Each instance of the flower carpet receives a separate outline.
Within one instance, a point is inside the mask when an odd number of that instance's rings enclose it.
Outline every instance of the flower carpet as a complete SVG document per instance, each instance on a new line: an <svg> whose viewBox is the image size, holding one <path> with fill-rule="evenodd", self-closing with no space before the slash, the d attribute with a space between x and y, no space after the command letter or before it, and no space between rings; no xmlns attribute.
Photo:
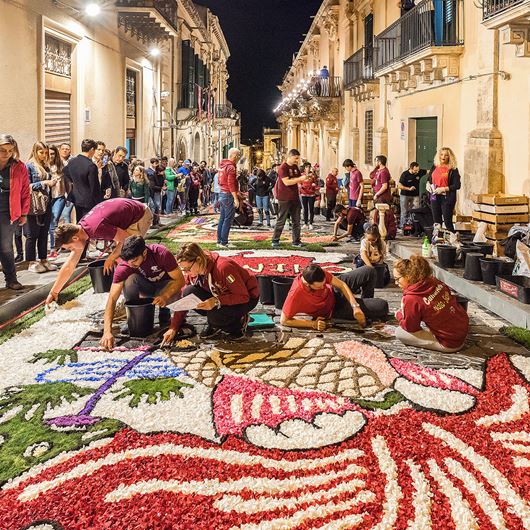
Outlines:
<svg viewBox="0 0 530 530"><path fill-rule="evenodd" d="M287 333L280 330L258 333L243 343L195 342L193 351L161 350L148 341L144 343L123 338L112 352L100 351L90 315L104 308L106 296L88 291L0 345L0 526L1 530L206 529L418 529L530 529L530 359L522 349L474 357L461 354L450 356L395 349L392 339L378 339L378 332ZM293 274L295 265L287 253L227 252L256 273ZM296 257L299 267L315 259L334 272L349 265L342 254L324 254L314 257L302 252Z"/></svg>

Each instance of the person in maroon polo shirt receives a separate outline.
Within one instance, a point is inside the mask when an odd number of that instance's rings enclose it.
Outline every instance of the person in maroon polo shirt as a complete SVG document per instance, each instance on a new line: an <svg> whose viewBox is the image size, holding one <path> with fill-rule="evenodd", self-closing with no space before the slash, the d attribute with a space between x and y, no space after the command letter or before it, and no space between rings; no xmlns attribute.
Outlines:
<svg viewBox="0 0 530 530"><path fill-rule="evenodd" d="M334 226L333 235L333 241L338 241L347 237L349 237L357 241L359 241L364 232L365 215L361 209L357 207L348 207L342 204L335 207L335 214L337 218ZM339 236L338 233L339 228L346 231L345 233Z"/></svg>
<svg viewBox="0 0 530 530"><path fill-rule="evenodd" d="M58 295L71 276L80 260L87 243L92 240L116 241L116 247L105 261L104 272L110 274L120 254L124 241L128 236L135 235L145 236L151 224L153 216L147 205L130 199L120 198L114 198L98 204L83 217L78 224L63 224L55 229L55 244L57 249L61 248L72 251L62 266L46 300L47 306L57 299Z"/></svg>
<svg viewBox="0 0 530 530"><path fill-rule="evenodd" d="M391 176L389 171L386 166L387 162L387 157L383 155L378 155L375 159L375 168L370 174L374 196L373 197L375 204L384 203L391 205L392 199L390 184Z"/></svg>
<svg viewBox="0 0 530 530"><path fill-rule="evenodd" d="M301 207L298 184L310 179L310 175L302 175L299 169L300 155L299 151L292 148L289 152L285 162L281 165L278 171L278 177L274 189L274 193L279 205L279 211L272 239L272 247L277 249L280 245L280 238L288 215L290 214L291 220L292 240L293 246L298 247L302 246L300 235L301 235Z"/></svg>

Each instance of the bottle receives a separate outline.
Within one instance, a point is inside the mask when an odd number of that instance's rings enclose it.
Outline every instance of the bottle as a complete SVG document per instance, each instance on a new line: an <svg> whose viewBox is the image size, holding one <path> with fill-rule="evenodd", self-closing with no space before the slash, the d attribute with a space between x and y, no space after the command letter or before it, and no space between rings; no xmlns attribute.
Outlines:
<svg viewBox="0 0 530 530"><path fill-rule="evenodd" d="M431 245L427 236L425 236L423 241L422 248L422 257L427 258L431 258L432 256L432 249Z"/></svg>

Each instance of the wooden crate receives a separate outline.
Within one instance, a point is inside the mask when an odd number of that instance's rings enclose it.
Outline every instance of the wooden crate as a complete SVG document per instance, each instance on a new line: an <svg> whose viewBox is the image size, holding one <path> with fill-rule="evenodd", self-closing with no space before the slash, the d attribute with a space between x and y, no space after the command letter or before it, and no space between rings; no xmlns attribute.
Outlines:
<svg viewBox="0 0 530 530"><path fill-rule="evenodd" d="M510 195L504 194L498 193L500 194L477 194L472 196L472 201L478 204L501 205L515 205L528 204L528 197L524 195Z"/></svg>
<svg viewBox="0 0 530 530"><path fill-rule="evenodd" d="M496 215L517 214L528 214L529 210L528 204L510 205L500 205L478 204L474 204L474 210L483 213L487 213Z"/></svg>
<svg viewBox="0 0 530 530"><path fill-rule="evenodd" d="M493 224L506 224L529 223L529 217L528 213L524 214L493 214L475 211L473 213L473 219L477 221L484 221Z"/></svg>

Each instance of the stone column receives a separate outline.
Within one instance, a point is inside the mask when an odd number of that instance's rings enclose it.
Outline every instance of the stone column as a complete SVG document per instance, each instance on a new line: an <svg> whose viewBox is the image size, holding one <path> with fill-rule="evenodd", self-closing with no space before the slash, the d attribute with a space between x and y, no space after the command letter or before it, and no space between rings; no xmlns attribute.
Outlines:
<svg viewBox="0 0 530 530"><path fill-rule="evenodd" d="M388 156L388 140L387 117L387 90L386 79L383 75L380 79L380 97L378 101L379 107L375 112L374 121L374 157L381 154Z"/></svg>
<svg viewBox="0 0 530 530"><path fill-rule="evenodd" d="M461 212L466 215L470 215L472 211L472 195L478 193L492 193L503 192L505 187L504 175L503 150L503 139L498 127L498 93L499 75L495 74L477 78L477 121L475 129L469 132L464 152L464 166L460 165L460 172L462 176L462 188L459 194L459 204ZM499 72L499 32L495 30L487 30L480 28L477 48L478 60L478 73L486 73Z"/></svg>

